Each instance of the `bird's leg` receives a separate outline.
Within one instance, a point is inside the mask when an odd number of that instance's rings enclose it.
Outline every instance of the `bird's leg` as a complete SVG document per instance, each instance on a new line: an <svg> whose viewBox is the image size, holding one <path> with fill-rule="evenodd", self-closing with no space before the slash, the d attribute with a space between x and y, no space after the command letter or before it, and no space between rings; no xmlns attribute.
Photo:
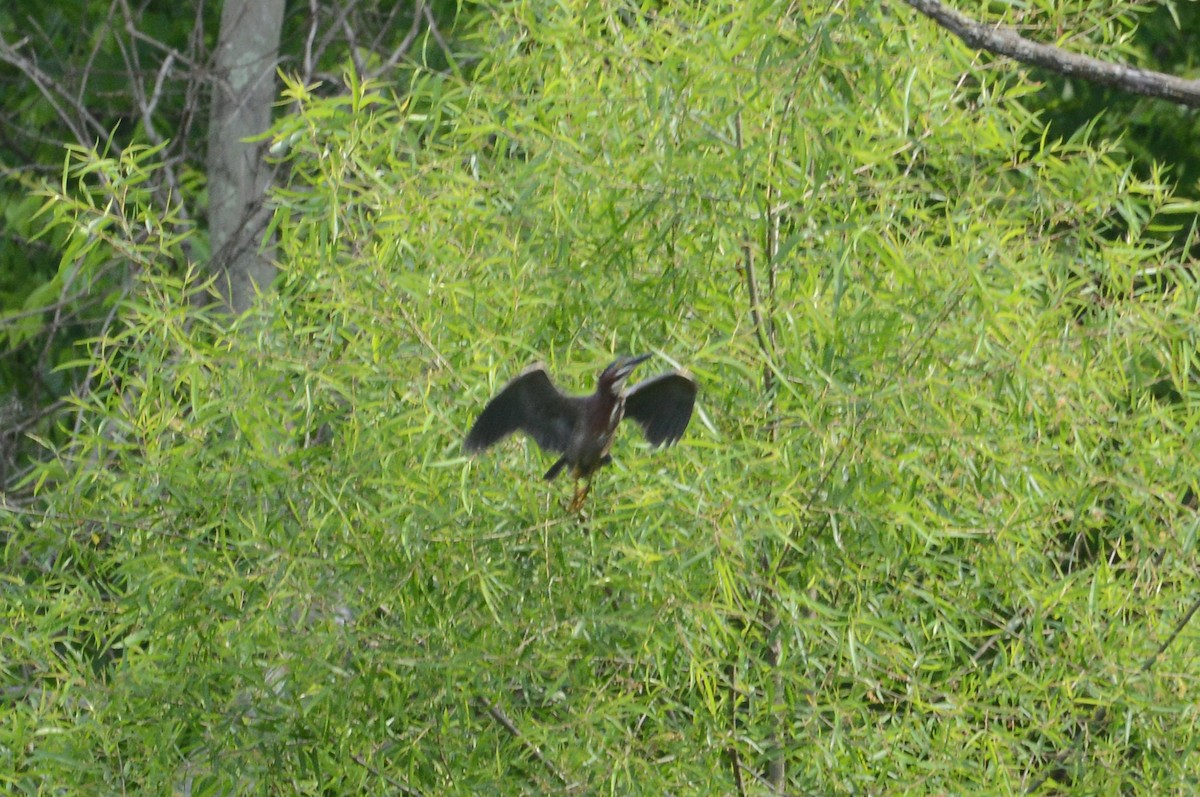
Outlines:
<svg viewBox="0 0 1200 797"><path fill-rule="evenodd" d="M581 483L577 483L575 494L571 503L569 506L568 511L577 513L581 511L585 500L589 492L591 483L590 479L584 479Z"/></svg>

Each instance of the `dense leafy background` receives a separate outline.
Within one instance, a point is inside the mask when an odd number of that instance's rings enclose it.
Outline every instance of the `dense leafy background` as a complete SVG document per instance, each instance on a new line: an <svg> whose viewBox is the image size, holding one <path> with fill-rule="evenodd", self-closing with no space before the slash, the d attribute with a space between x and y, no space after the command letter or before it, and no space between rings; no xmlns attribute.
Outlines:
<svg viewBox="0 0 1200 797"><path fill-rule="evenodd" d="M1196 593L1196 281L1164 218L1196 212L1153 171L1141 175L1103 136L1044 137L1024 74L977 58L907 12L856 5L790 8L755 2L635 11L605 4L506 4L480 9L470 79L416 71L407 86L359 85L334 98L288 83L299 110L278 123L288 178L277 195L282 278L273 299L233 329L186 301L201 281L151 267L177 254L180 233L135 190L157 154L139 149L118 160L78 151L71 180L46 213L70 245L146 263L118 328L88 348L94 389L79 400L70 442L29 478L38 500L13 511L5 552L0 784L32 793L763 793L770 760L784 761L788 793L997 792L1184 794L1195 788L1197 631L1183 622ZM615 352L646 352L687 367L703 385L698 415L680 447L652 453L627 432L579 520L562 511L570 486L538 481L546 460L531 444L512 442L473 462L460 455L461 435L493 390L534 358L581 391ZM158 224L149 244L127 247L123 228Z"/></svg>

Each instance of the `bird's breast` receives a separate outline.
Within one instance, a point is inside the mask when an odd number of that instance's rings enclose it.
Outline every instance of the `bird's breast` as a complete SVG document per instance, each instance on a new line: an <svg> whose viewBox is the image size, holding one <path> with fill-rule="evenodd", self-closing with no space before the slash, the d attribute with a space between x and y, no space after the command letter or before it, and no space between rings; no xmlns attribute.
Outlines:
<svg viewBox="0 0 1200 797"><path fill-rule="evenodd" d="M623 396L615 402L610 413L608 428L610 435L623 418L625 402Z"/></svg>

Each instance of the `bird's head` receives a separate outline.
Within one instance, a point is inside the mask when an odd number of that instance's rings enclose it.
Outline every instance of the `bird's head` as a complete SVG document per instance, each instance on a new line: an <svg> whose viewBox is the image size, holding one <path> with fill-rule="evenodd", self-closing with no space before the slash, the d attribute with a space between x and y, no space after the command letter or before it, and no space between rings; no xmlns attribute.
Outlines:
<svg viewBox="0 0 1200 797"><path fill-rule="evenodd" d="M646 355L622 357L618 358L604 369L599 376L597 391L612 396L619 396L624 389L625 384L635 367L650 357L647 353Z"/></svg>

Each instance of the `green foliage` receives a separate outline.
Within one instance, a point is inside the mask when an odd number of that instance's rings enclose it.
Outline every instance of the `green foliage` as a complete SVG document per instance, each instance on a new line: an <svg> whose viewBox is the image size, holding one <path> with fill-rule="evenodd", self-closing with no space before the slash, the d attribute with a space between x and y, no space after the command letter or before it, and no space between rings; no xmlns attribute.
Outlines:
<svg viewBox="0 0 1200 797"><path fill-rule="evenodd" d="M181 118L193 119L195 96L184 91L168 65L158 74L169 49L173 63L192 46L205 47L204 29L216 29L211 13L181 13L177 7L148 3L133 12L110 3L86 2L71 5L13 0L0 15L0 35L5 49L0 71L5 87L5 111L0 115L7 133L0 145L0 203L6 208L0 220L0 394L20 396L28 401L30 415L61 397L84 376L58 370L59 363L73 358L78 341L99 329L124 283L119 261L105 264L108 281L79 284L69 278L79 264L67 264L64 274L63 242L58 235L39 238L36 214L42 203L39 193L48 176L61 173L65 147L90 147L108 136L110 153L132 145L136 153L154 138L146 135L137 100L154 94L157 125L173 140L176 158L188 135ZM47 425L34 420L29 424L41 434L49 433ZM172 196L173 206L192 198ZM134 77L134 67L145 69Z"/></svg>
<svg viewBox="0 0 1200 797"><path fill-rule="evenodd" d="M62 444L56 432L61 398L87 381L87 370L60 367L75 359L80 341L101 333L113 320L113 307L133 277L127 270L145 265L97 248L89 265L64 258L66 229L38 237L41 194L48 179L57 184L66 152L95 148L100 141L111 159L140 158L148 146L157 153L158 166L141 174L138 192L159 208L152 214L198 225L185 259L173 257L156 265L184 275L188 263L205 264L209 259L204 224L206 209L206 142L212 57L222 4L213 0L187 4L156 2L130 4L96 0L64 4L10 0L0 12L0 78L6 90L0 113L0 193L0 265L0 485L9 486L28 468L28 459L38 451L27 443L31 436ZM447 63L446 42L432 24L451 29L458 5L444 0L417 5L366 0L352 5L315 1L287 17L282 34L282 60L324 74L337 74L352 63L392 73L402 55L419 65L440 69ZM77 197L73 185L61 187L67 201L129 204L127 196L103 197L105 185L90 185Z"/></svg>
<svg viewBox="0 0 1200 797"><path fill-rule="evenodd" d="M1183 193L1194 198L1200 188L1200 122L1195 111L1175 104L1138 96L1083 81L1038 71L1035 75L1046 83L1046 90L1039 94L1038 108L1043 111L1049 136L1069 137L1080 128L1095 127L1094 136L1112 139L1132 159L1142 176L1163 165L1169 167L1167 178ZM1096 55L1096 44L1115 40L1117 46L1104 58L1192 80L1200 74L1198 60L1200 49L1200 4L1195 2L1113 3L1108 10L1109 24L1094 28L1069 13L1058 20L1057 29L1077 32L1065 44L1072 49ZM1182 244L1192 235L1192 216L1184 212L1170 221ZM1074 14L1094 13L1087 3ZM1020 21L1027 25L1032 21L1026 17Z"/></svg>
<svg viewBox="0 0 1200 797"><path fill-rule="evenodd" d="M479 29L473 81L420 72L397 89L353 81L347 97L320 98L294 81L277 134L290 180L278 193L279 294L232 330L191 306L198 284L147 267L123 304L124 324L91 344L94 389L78 398L71 444L31 478L38 501L11 511L5 555L0 783L15 793L405 793L765 793L770 760L783 761L787 793L1017 793L1045 778L1045 793L1189 793L1197 741L1194 627L1180 625L1195 594L1197 286L1181 257L1153 234L1164 213L1190 209L1085 136L1041 142L1024 81L972 68L971 55L931 29L871 6L795 9L754 1L736 5L496 4ZM529 443L510 442L474 462L460 455L461 434L496 387L535 357L580 390L615 352L654 351L689 368L703 384L698 416L679 448L651 453L626 429L580 520L562 512L569 485L540 482L546 459ZM170 223L99 205L72 227L80 258L115 248L149 260L177 249ZM151 233L126 245L134 218Z"/></svg>

